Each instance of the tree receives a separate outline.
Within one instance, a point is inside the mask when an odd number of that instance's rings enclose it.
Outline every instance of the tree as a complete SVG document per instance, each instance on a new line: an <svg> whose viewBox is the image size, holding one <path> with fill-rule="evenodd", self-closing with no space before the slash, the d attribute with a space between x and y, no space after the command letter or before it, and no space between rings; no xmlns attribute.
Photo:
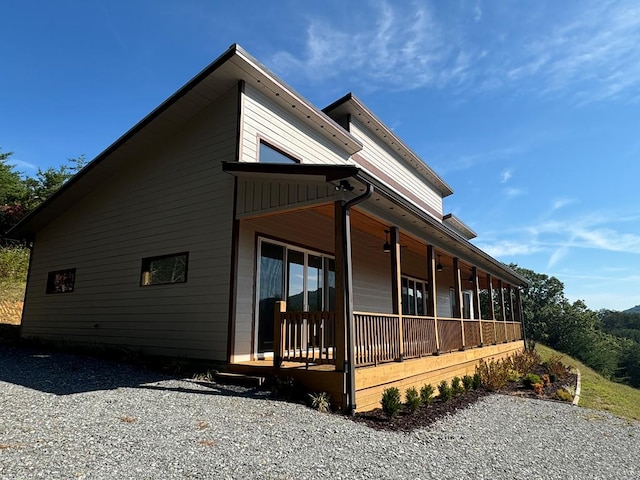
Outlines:
<svg viewBox="0 0 640 480"><path fill-rule="evenodd" d="M13 203L23 195L24 191L24 186L19 172L16 171L14 166L7 163L13 152L2 152L0 146L0 205L5 205Z"/></svg>
<svg viewBox="0 0 640 480"><path fill-rule="evenodd" d="M28 176L23 179L20 173L16 172L13 166L5 164L11 153L4 154L0 153L0 234L5 232L57 191L65 182L79 171L87 163L84 155L74 158L68 159L66 163L58 167L50 167L45 170L39 168L34 178Z"/></svg>

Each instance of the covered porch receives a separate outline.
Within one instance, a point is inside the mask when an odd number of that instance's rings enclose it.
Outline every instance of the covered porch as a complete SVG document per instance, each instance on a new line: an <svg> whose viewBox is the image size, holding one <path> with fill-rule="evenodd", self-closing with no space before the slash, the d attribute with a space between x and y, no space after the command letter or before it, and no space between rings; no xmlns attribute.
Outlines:
<svg viewBox="0 0 640 480"><path fill-rule="evenodd" d="M232 331L233 348L230 357L230 369L236 372L293 377L312 390L329 392L336 405L350 412L378 407L382 389L388 386L418 386L473 372L480 358L500 358L524 347L519 287L527 282L484 253L438 219L412 206L367 178L360 178L351 170L346 180L339 175L327 178L326 171L336 172L336 168L318 169L303 180L299 175L305 169L293 168L298 174L294 179L265 165L252 168L247 179L239 175L237 222L239 237L237 250L238 280L245 276L255 286L253 292L241 289L247 284L239 282L235 291L236 305ZM262 257L265 244L282 247L278 262L283 274L275 277L282 288L261 297L265 279L259 273L267 267ZM293 291L293 262L288 259L304 251L299 271L305 275L304 289ZM312 282L305 278L311 270L318 277ZM253 299L250 306L246 300L249 294Z"/></svg>

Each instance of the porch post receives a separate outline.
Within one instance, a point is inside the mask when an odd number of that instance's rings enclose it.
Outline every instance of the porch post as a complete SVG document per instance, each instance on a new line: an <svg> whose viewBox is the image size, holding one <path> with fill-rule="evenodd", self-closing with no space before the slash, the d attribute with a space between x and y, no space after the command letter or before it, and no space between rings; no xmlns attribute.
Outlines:
<svg viewBox="0 0 640 480"><path fill-rule="evenodd" d="M524 329L523 315L522 308L521 295L520 288L515 288L516 304L516 308L518 313L517 317L517 321L521 324L521 339L526 341L526 337Z"/></svg>
<svg viewBox="0 0 640 480"><path fill-rule="evenodd" d="M399 227L390 227L391 256L392 302L392 313L398 316L398 346L397 351L399 356L399 360L403 362L404 352L403 325L402 314L401 277L401 249L399 239Z"/></svg>
<svg viewBox="0 0 640 480"><path fill-rule="evenodd" d="M477 311L477 317L479 322L480 332L480 345L484 345L483 333L482 324L482 313L480 307L479 282L478 276L477 267L473 266L472 269L473 293L474 317L475 318Z"/></svg>
<svg viewBox="0 0 640 480"><path fill-rule="evenodd" d="M440 350L439 334L438 330L437 311L436 264L435 248L431 245L427 245L427 271L428 293L427 316L434 318L434 328L436 347L436 354L439 354Z"/></svg>
<svg viewBox="0 0 640 480"><path fill-rule="evenodd" d="M334 241L335 263L335 303L336 307L335 322L335 340L336 344L335 357L336 370L344 372L346 365L346 340L347 304L345 283L346 283L346 263L344 243L345 239L344 204L341 200L334 202Z"/></svg>
<svg viewBox="0 0 640 480"><path fill-rule="evenodd" d="M274 323L273 346L273 367L279 367L282 365L283 357L283 336L284 326L281 320L281 313L286 312L286 301L276 301L274 309Z"/></svg>
<svg viewBox="0 0 640 480"><path fill-rule="evenodd" d="M512 285L508 284L507 286L509 302L509 320L513 322L515 317L514 316L514 311L513 294L513 290Z"/></svg>
<svg viewBox="0 0 640 480"><path fill-rule="evenodd" d="M461 327L462 350L464 350L466 342L465 343L464 320L462 310L463 297L462 293L461 274L459 263L459 259L455 256L453 259L454 287L456 295L455 311L451 313L453 313L454 318L459 318Z"/></svg>
<svg viewBox="0 0 640 480"><path fill-rule="evenodd" d="M498 281L500 309L501 318L503 325L504 334L504 338L503 342L507 343L506 342L507 333L506 324L505 300L504 293L504 289L503 285L502 280L499 279Z"/></svg>
<svg viewBox="0 0 640 480"><path fill-rule="evenodd" d="M492 282L492 278L491 274L487 273L488 297L489 315L488 319L493 321L494 338L493 344L497 344L497 330L495 312L494 297L493 299L494 294Z"/></svg>

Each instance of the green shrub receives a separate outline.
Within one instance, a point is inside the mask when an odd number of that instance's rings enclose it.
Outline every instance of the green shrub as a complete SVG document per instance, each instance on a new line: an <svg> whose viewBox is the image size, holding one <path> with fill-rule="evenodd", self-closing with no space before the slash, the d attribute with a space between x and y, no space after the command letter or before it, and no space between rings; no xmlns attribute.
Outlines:
<svg viewBox="0 0 640 480"><path fill-rule="evenodd" d="M328 412L331 410L330 405L330 395L326 392L321 392L317 393L309 393L309 396L311 407L320 412Z"/></svg>
<svg viewBox="0 0 640 480"><path fill-rule="evenodd" d="M451 383L451 387L453 395L456 396L462 394L464 391L464 387L462 383L461 378L457 376L456 376L452 379Z"/></svg>
<svg viewBox="0 0 640 480"><path fill-rule="evenodd" d="M572 394L565 389L564 388L560 388L555 392L554 397L555 399L567 402L573 402L574 398Z"/></svg>
<svg viewBox="0 0 640 480"><path fill-rule="evenodd" d="M399 389L395 387L392 387L384 389L381 401L382 409L386 416L390 418L394 417L398 414L402 406L401 398Z"/></svg>
<svg viewBox="0 0 640 480"><path fill-rule="evenodd" d="M469 375L466 375L462 377L462 381L464 389L467 392L473 388L473 377Z"/></svg>
<svg viewBox="0 0 640 480"><path fill-rule="evenodd" d="M481 376L477 371L473 376L472 388L475 390L479 389L482 385L482 381Z"/></svg>
<svg viewBox="0 0 640 480"><path fill-rule="evenodd" d="M529 373L523 377L523 386L529 389L533 389L534 384L543 384L542 380L539 375L538 375L534 373Z"/></svg>
<svg viewBox="0 0 640 480"><path fill-rule="evenodd" d="M430 406L433 401L434 388L433 388L431 384L425 384L420 390L420 396L422 403L426 406Z"/></svg>
<svg viewBox="0 0 640 480"><path fill-rule="evenodd" d="M439 384L438 386L439 396L443 401L447 401L451 399L453 396L453 391L446 380L442 380Z"/></svg>
<svg viewBox="0 0 640 480"><path fill-rule="evenodd" d="M405 395L405 404L411 412L415 412L420 407L422 403L420 395L415 387L411 387L406 390Z"/></svg>

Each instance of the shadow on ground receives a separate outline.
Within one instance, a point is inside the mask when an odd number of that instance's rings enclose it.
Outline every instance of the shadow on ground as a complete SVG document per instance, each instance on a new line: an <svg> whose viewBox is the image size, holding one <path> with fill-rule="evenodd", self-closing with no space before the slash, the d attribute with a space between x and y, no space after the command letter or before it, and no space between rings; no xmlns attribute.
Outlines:
<svg viewBox="0 0 640 480"><path fill-rule="evenodd" d="M266 391L256 388L241 387L197 380L185 380L181 386L159 384L158 382L181 379L179 377L167 374L157 369L74 353L7 342L0 342L0 382L5 382L56 395L66 395L125 387L161 390L180 391L185 393L264 398L269 396Z"/></svg>

